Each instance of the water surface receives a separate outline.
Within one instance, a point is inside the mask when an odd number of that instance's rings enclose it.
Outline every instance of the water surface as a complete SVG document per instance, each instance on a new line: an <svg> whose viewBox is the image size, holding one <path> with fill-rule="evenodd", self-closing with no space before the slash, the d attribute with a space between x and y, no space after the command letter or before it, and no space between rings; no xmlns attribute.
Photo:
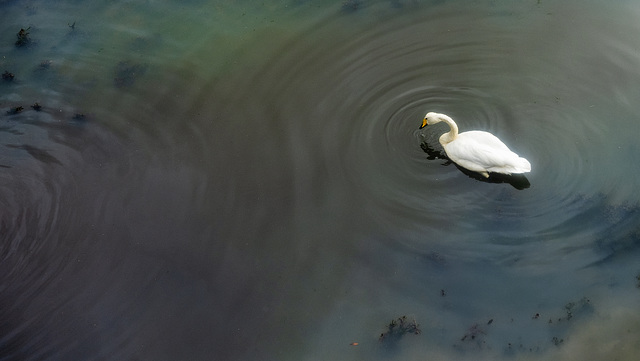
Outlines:
<svg viewBox="0 0 640 361"><path fill-rule="evenodd" d="M640 206L637 144L640 82L640 9L635 3L456 1L363 1L331 2L291 1L210 3L196 1L121 1L80 6L76 1L0 1L0 71L15 75L0 82L0 358L8 360L191 359L317 360L321 359L580 360L587 356L635 361L640 353L639 283ZM533 164L525 182L483 181L446 162L437 141L445 126L417 129L427 111L449 113L463 130L479 129L492 132ZM389 322L406 315L422 332L401 334ZM18 30L28 29L30 42L16 47Z"/></svg>

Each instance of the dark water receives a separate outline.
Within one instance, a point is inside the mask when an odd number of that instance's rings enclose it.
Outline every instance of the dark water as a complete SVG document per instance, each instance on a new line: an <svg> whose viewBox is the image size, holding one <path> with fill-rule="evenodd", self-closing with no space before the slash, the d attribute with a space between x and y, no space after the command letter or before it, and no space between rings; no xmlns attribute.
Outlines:
<svg viewBox="0 0 640 361"><path fill-rule="evenodd" d="M0 1L0 71L10 73L0 83L0 360L528 360L637 359L640 354L640 209L638 153L640 78L640 8L635 2L377 1L317 2L306 1L240 2L171 1L43 2ZM533 165L524 183L483 182L446 163L437 139L445 127L417 129L427 111L449 113L463 130L479 129L493 132ZM390 327L390 321L406 315L405 323ZM17 47L20 28L29 33Z"/></svg>

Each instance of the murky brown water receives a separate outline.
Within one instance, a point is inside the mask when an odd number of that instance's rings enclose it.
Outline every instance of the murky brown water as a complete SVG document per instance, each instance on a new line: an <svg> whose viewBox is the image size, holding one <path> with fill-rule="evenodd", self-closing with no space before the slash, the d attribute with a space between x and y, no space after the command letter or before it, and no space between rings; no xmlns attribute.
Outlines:
<svg viewBox="0 0 640 361"><path fill-rule="evenodd" d="M0 85L0 360L211 360L427 359L432 360L581 360L587 357L634 360L639 356L640 249L639 170L636 165L640 82L639 7L634 3L530 2L364 1L345 2L275 1L258 5L247 2L111 2L79 7L78 2L0 1L0 72L8 72ZM492 132L532 163L532 172L517 182L483 182L446 163L437 139L445 127L417 128L426 111L447 112L463 130L479 129ZM30 34L25 46L15 46L21 27Z"/></svg>

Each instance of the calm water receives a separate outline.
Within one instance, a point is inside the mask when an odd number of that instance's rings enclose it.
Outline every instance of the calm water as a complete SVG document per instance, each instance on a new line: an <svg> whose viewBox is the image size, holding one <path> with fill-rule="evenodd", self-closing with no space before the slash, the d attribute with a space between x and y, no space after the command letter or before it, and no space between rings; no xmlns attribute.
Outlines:
<svg viewBox="0 0 640 361"><path fill-rule="evenodd" d="M94 1L0 1L0 72L7 72L0 83L0 360L566 360L601 359L638 360L640 353L640 169L638 165L640 124L640 7L637 2L571 1L334 1L276 0L259 3L247 1ZM532 163L532 172L516 182L481 181L446 163L437 140L444 126L417 129L426 111L449 113L463 130L479 129L492 132ZM406 321L391 328L389 322L406 315Z"/></svg>

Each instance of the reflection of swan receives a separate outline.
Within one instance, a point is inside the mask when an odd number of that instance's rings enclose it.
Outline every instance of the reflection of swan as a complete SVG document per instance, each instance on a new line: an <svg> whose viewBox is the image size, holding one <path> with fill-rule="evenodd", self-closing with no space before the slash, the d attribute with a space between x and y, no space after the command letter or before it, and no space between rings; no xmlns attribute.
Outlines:
<svg viewBox="0 0 640 361"><path fill-rule="evenodd" d="M500 173L510 175L516 173L521 173L530 172L531 168L529 161L520 157L509 149L506 145L495 136L487 132L481 131L469 131L458 134L458 128L456 124L449 116L442 114L431 112L427 113L420 128L443 121L449 125L451 130L440 137L439 140L449 158L458 165L469 170L479 173L488 179L489 175L488 172Z"/></svg>

